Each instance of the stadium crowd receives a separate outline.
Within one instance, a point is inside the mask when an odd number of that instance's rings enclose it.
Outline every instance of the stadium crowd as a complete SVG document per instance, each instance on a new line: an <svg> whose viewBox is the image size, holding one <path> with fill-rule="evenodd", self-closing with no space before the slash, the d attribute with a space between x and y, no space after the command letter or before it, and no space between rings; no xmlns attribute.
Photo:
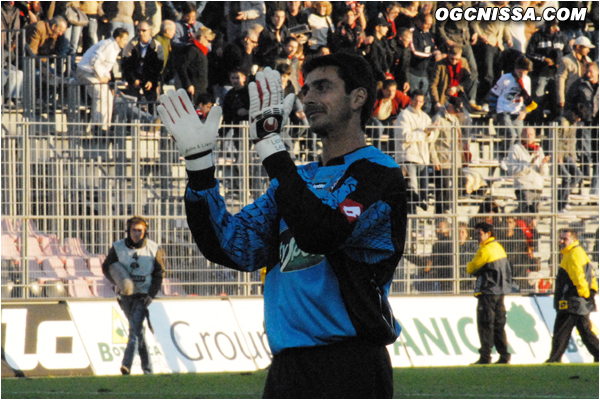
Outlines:
<svg viewBox="0 0 600 400"><path fill-rule="evenodd" d="M469 166L474 159L469 142L474 139L473 120L492 120L500 139L491 160L503 176L513 178L518 213L538 213L551 157L558 157L560 182L557 211L569 215L570 196L575 189L582 197L584 177L589 184L589 200L598 201L598 129L592 129L598 120L598 2L569 2L568 7L587 7L586 21L496 22L436 21L434 14L438 7L534 7L538 16L547 7L567 6L565 2L537 1L454 2L260 1L223 2L117 1L45 2L33 1L2 1L3 101L19 105L24 79L15 55L14 30L24 29L27 56L42 58L53 55L65 57L64 65L54 67L82 84L91 84L92 110L90 123L98 124L94 132L101 136L109 132L118 96L104 84L119 79L125 84L122 95L138 104L149 104L148 111L167 85L185 89L197 107L199 118L205 118L213 104L222 104L225 124L236 124L247 119L249 106L248 85L259 71L268 66L281 72L285 93L297 95L291 124L307 125L302 106L304 78L301 65L314 56L346 51L366 58L378 82L377 100L367 132L372 144L394 157L404 168L409 190L409 213L416 214L419 208L440 214L457 212L452 199L451 179L457 167L461 195L484 194L482 176ZM535 270L536 220L536 217L490 218L501 231L517 277L525 279L527 270ZM439 223L438 254L424 261L413 257L425 276L435 263L437 280L424 288L444 291L453 274L443 256L454 253L452 241L447 238L447 224ZM308 132L299 130L290 132L284 142L290 148ZM482 204L481 213L494 213L495 199L487 198ZM556 123L556 130L538 128ZM557 148L552 148L552 135L556 135ZM459 150L456 160L454 147L457 141Z"/></svg>

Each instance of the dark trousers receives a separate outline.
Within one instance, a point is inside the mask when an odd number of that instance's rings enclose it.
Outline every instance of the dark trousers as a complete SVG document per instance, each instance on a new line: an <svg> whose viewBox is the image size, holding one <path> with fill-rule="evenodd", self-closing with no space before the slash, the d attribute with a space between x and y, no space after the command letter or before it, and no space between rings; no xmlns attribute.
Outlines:
<svg viewBox="0 0 600 400"><path fill-rule="evenodd" d="M143 324L146 314L146 307L144 303L145 296L131 295L133 296L122 296L119 303L128 320L129 326L129 333L128 342L124 354L122 365L126 367L130 370L132 365L136 350L137 350L141 360L141 364L144 374L152 373L152 367L147 346L144 335L145 330Z"/></svg>
<svg viewBox="0 0 600 400"><path fill-rule="evenodd" d="M506 311L504 303L504 295L481 295L478 297L477 316L477 324L479 337L481 346L479 351L482 358L490 357L494 345L501 356L508 356L507 341L505 329L506 319Z"/></svg>
<svg viewBox="0 0 600 400"><path fill-rule="evenodd" d="M477 94L478 104L484 103L490 90L491 90L500 76L501 68L500 57L501 53L498 47L487 44L480 41L472 47L477 63L479 81L479 85Z"/></svg>
<svg viewBox="0 0 600 400"><path fill-rule="evenodd" d="M352 339L331 345L288 349L276 354L269 369L264 391L263 398L393 398L393 373L389 353L385 346L374 345L358 339Z"/></svg>
<svg viewBox="0 0 600 400"><path fill-rule="evenodd" d="M563 355L567 347L574 327L576 326L584 344L594 358L595 362L598 362L599 352L599 338L591 331L591 322L589 318L589 314L580 315L558 310L554 326L552 345L550 356L547 362L560 362Z"/></svg>
<svg viewBox="0 0 600 400"><path fill-rule="evenodd" d="M449 168L445 169L443 168L438 171L434 170L435 198L435 214L441 214L448 210L452 210L452 198L451 179L452 169Z"/></svg>

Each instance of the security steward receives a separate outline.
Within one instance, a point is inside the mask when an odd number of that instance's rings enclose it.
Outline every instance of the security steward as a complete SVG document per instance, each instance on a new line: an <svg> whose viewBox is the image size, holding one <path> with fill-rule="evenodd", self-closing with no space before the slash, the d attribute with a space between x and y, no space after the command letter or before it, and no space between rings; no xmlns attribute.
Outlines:
<svg viewBox="0 0 600 400"><path fill-rule="evenodd" d="M148 307L161 288L164 274L163 250L159 248L158 244L147 238L148 224L142 216L134 216L126 222L126 238L113 243L105 261L102 266L104 275L117 287L119 304L128 319L129 327L129 335L120 370L123 375L129 375L135 354L137 350L141 360L141 366L144 374L152 374L152 366L144 334L144 318L149 320ZM131 281L130 290L122 281Z"/></svg>
<svg viewBox="0 0 600 400"><path fill-rule="evenodd" d="M467 264L467 273L477 277L474 296L478 299L477 314L477 324L481 347L479 348L480 358L473 364L491 364L491 353L494 345L500 356L496 364L509 364L511 356L508 351L508 344L505 330L506 318L506 311L504 303L504 295L511 292L512 274L505 250L495 239L493 225L483 222L477 224L475 228L479 243L479 249L472 261Z"/></svg>
<svg viewBox="0 0 600 400"><path fill-rule="evenodd" d="M560 243L561 253L563 257L556 278L554 300L554 307L557 311L553 335L551 353L547 363L560 362L569 342L573 328L576 326L583 343L594 358L594 362L598 362L599 352L599 340L592 330L592 324L589 317L590 312L597 311L594 297L598 290L598 283L594 273L594 270L586 253L578 241L577 232L571 229L565 229L560 232Z"/></svg>

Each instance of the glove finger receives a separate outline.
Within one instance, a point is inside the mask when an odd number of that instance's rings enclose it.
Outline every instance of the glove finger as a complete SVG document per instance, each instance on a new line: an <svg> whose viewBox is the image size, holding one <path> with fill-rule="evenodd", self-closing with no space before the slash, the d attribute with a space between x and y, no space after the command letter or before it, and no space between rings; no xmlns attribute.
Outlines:
<svg viewBox="0 0 600 400"><path fill-rule="evenodd" d="M189 113L185 105L185 98L190 106L189 110L192 111L195 109L191 105L187 92L183 89L178 89L175 98L173 98L173 104L176 111L181 118L183 118L189 115Z"/></svg>
<svg viewBox="0 0 600 400"><path fill-rule="evenodd" d="M261 112L265 108L270 106L270 94L264 71L259 71L256 75L256 82L260 99L261 99Z"/></svg>
<svg viewBox="0 0 600 400"><path fill-rule="evenodd" d="M248 85L250 104L249 114L252 116L259 114L261 105L260 102L260 98L257 86L255 82L252 82L248 84Z"/></svg>
<svg viewBox="0 0 600 400"><path fill-rule="evenodd" d="M171 135L175 130L175 127L173 123L174 122L171 116L168 111L163 105L158 105L157 110L160 116L163 123Z"/></svg>
<svg viewBox="0 0 600 400"><path fill-rule="evenodd" d="M222 108L219 106L213 106L210 111L204 124L204 126L208 128L208 130L204 130L212 133L216 136L221 121L222 113Z"/></svg>
<svg viewBox="0 0 600 400"><path fill-rule="evenodd" d="M270 91L270 106L280 106L283 102L283 93L281 80L279 71L274 70L270 70L265 73L269 87Z"/></svg>
<svg viewBox="0 0 600 400"><path fill-rule="evenodd" d="M177 93L180 99L180 102L182 105L186 114L191 115L193 115L197 119L197 115L195 111L195 108L192 103L187 92L183 89L178 89Z"/></svg>
<svg viewBox="0 0 600 400"><path fill-rule="evenodd" d="M162 94L160 98L163 106L168 112L174 124L180 121L180 117L179 113L175 109L174 104L177 98L177 94L174 90L170 89L166 95Z"/></svg>

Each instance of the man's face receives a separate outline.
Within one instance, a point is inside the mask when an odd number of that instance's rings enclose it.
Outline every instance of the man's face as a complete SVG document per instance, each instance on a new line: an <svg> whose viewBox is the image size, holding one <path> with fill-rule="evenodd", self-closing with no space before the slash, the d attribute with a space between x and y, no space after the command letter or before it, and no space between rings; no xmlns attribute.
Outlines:
<svg viewBox="0 0 600 400"><path fill-rule="evenodd" d="M459 241L462 243L466 242L468 239L468 232L466 228L460 228L459 231Z"/></svg>
<svg viewBox="0 0 600 400"><path fill-rule="evenodd" d="M440 222L436 230L438 237L448 237L450 232L449 224L447 222L443 221L444 222Z"/></svg>
<svg viewBox="0 0 600 400"><path fill-rule="evenodd" d="M139 224L132 225L129 232L131 240L136 244L140 242L143 238L145 234L146 230L145 224L141 223L137 223Z"/></svg>
<svg viewBox="0 0 600 400"><path fill-rule="evenodd" d="M298 42L297 42L293 40L289 42L285 48L285 52L289 55L287 56L293 56L296 52L298 49Z"/></svg>
<svg viewBox="0 0 600 400"><path fill-rule="evenodd" d="M245 39L246 43L246 50L249 55L257 45L258 47L258 37L255 35L252 34Z"/></svg>
<svg viewBox="0 0 600 400"><path fill-rule="evenodd" d="M401 39L402 42L404 47L407 48L410 44L412 42L413 36L411 31L405 31Z"/></svg>
<svg viewBox="0 0 600 400"><path fill-rule="evenodd" d="M288 9L292 15L296 15L299 12L301 4L301 1L287 1L287 5Z"/></svg>
<svg viewBox="0 0 600 400"><path fill-rule="evenodd" d="M52 29L53 37L57 38L58 37L64 35L65 32L67 28L66 24L60 23L57 24L52 26Z"/></svg>
<svg viewBox="0 0 600 400"><path fill-rule="evenodd" d="M400 13L400 7L395 6L393 7L387 11L387 15L386 16L388 21L390 21L390 22L396 19Z"/></svg>
<svg viewBox="0 0 600 400"><path fill-rule="evenodd" d="M345 15L345 19L348 24L349 25L353 25L356 19L356 15L354 11L355 10L348 10L348 11Z"/></svg>
<svg viewBox="0 0 600 400"><path fill-rule="evenodd" d="M525 76L527 76L529 71L525 69L515 69L515 73L519 79L521 79Z"/></svg>
<svg viewBox="0 0 600 400"><path fill-rule="evenodd" d="M137 29L138 34L142 43L148 43L152 37L152 32L148 23L143 22L141 23L140 23Z"/></svg>
<svg viewBox="0 0 600 400"><path fill-rule="evenodd" d="M563 232L560 234L559 241L559 245L560 249L563 249L571 245L575 242L575 238L568 232Z"/></svg>
<svg viewBox="0 0 600 400"><path fill-rule="evenodd" d="M448 62L453 66L458 64L462 56L462 54L451 54L453 55L448 55Z"/></svg>
<svg viewBox="0 0 600 400"><path fill-rule="evenodd" d="M124 35L115 39L120 48L123 49L127 44L129 40L129 36L128 34L124 34Z"/></svg>
<svg viewBox="0 0 600 400"><path fill-rule="evenodd" d="M427 15L421 23L421 21L417 21L416 23L420 30L424 31L422 32L427 32L431 29L433 22L433 18L431 15Z"/></svg>
<svg viewBox="0 0 600 400"><path fill-rule="evenodd" d="M176 31L176 27L171 25L169 25L165 30L165 34L164 32L165 37L170 38L168 39L173 39L173 38L175 35Z"/></svg>
<svg viewBox="0 0 600 400"><path fill-rule="evenodd" d="M589 54L590 50L591 49L585 46L579 45L577 46L575 46L575 52L579 54L584 57L585 57Z"/></svg>
<svg viewBox="0 0 600 400"><path fill-rule="evenodd" d="M411 105L416 111L420 111L425 103L425 96L421 95L417 95L419 96L413 96L413 98L411 98Z"/></svg>
<svg viewBox="0 0 600 400"><path fill-rule="evenodd" d="M229 74L230 81L234 89L240 89L244 87L246 81L246 77L243 73L239 72L233 72Z"/></svg>
<svg viewBox="0 0 600 400"><path fill-rule="evenodd" d="M522 139L526 141L530 145L535 143L536 138L536 134L535 129L531 128L528 128L522 131Z"/></svg>
<svg viewBox="0 0 600 400"><path fill-rule="evenodd" d="M383 98L387 99L391 99L395 97L397 89L397 86L393 85L392 85L387 88L383 89L382 88L382 92Z"/></svg>
<svg viewBox="0 0 600 400"><path fill-rule="evenodd" d="M478 229L477 232L478 243L481 245L482 244L491 237L491 232L485 232L481 229Z"/></svg>
<svg viewBox="0 0 600 400"><path fill-rule="evenodd" d="M599 74L598 69L594 64L590 64L586 69L586 77L591 83L596 84L598 83Z"/></svg>
<svg viewBox="0 0 600 400"><path fill-rule="evenodd" d="M337 67L331 66L314 69L309 73L306 79L302 90L305 96L303 101L305 113L312 131L321 137L326 137L333 128L343 124L352 118L353 111L350 105L351 101L351 94L347 94L345 90L345 84L338 74Z"/></svg>
<svg viewBox="0 0 600 400"><path fill-rule="evenodd" d="M376 28L378 34L382 36L386 36L389 29L388 26L382 25L378 25Z"/></svg>
<svg viewBox="0 0 600 400"><path fill-rule="evenodd" d="M272 22L276 29L280 29L283 25L285 21L285 12L283 11L277 11L273 14L272 18Z"/></svg>
<svg viewBox="0 0 600 400"><path fill-rule="evenodd" d="M213 106L213 102L209 102L205 104L199 104L198 109L202 114L206 116L210 111Z"/></svg>
<svg viewBox="0 0 600 400"><path fill-rule="evenodd" d="M194 25L196 21L196 11L191 11L191 12L183 16L183 21L190 25Z"/></svg>

